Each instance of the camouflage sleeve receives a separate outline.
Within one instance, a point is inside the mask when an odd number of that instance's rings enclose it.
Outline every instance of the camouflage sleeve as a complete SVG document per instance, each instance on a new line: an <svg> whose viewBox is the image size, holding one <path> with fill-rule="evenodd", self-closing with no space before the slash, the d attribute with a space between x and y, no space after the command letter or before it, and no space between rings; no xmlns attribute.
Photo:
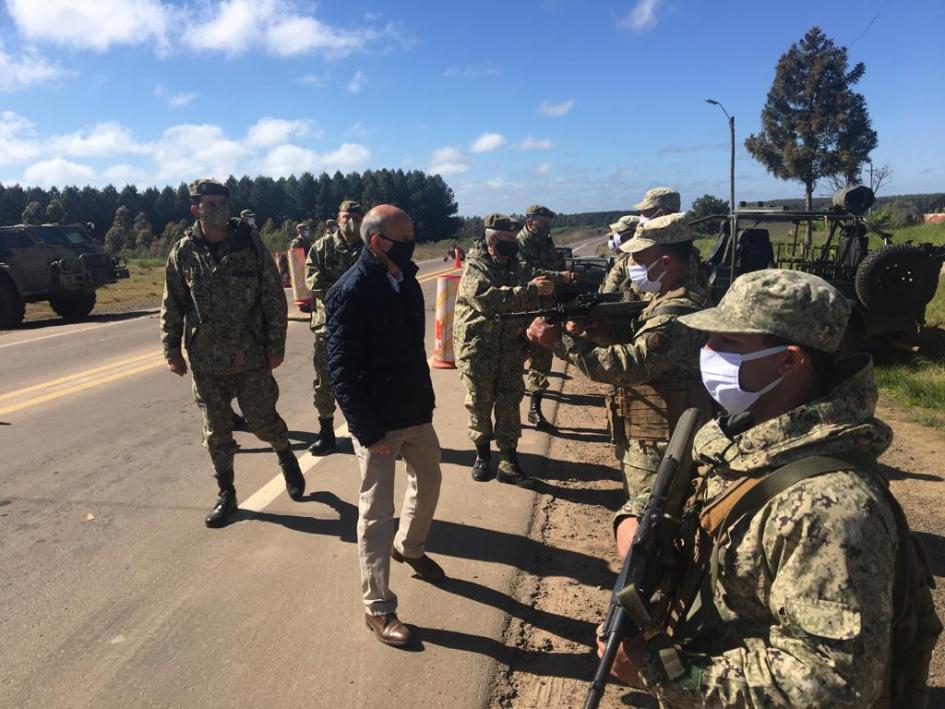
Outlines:
<svg viewBox="0 0 945 709"><path fill-rule="evenodd" d="M178 250L174 247L169 253L165 268L165 281L160 319L161 327L161 334L164 356L168 360L182 356L182 342L184 323L184 317L189 307L190 299L189 289L178 262Z"/></svg>
<svg viewBox="0 0 945 709"><path fill-rule="evenodd" d="M555 270L544 269L541 265L542 261L541 244L537 239L519 239L519 260L522 266L522 270L526 275L528 280L540 276L548 277L556 283L561 281L560 274Z"/></svg>
<svg viewBox="0 0 945 709"><path fill-rule="evenodd" d="M690 352L682 352L691 338L681 336L682 325L669 317L652 319L634 337L630 343L599 347L585 337L571 337L565 334L554 349L556 356L575 365L586 376L595 381L621 386L627 386L644 383L671 374L674 368L678 366L680 356L691 356Z"/></svg>
<svg viewBox="0 0 945 709"><path fill-rule="evenodd" d="M260 303L265 324L266 350L267 355L274 356L284 356L287 327L287 301L280 277L275 262L261 242L257 240L256 247L260 257L257 267L261 269L260 277Z"/></svg>
<svg viewBox="0 0 945 709"><path fill-rule="evenodd" d="M313 296L322 300L330 285L324 274L324 255L320 247L320 242L316 242L308 252L305 265L305 282L307 286L312 292Z"/></svg>
<svg viewBox="0 0 945 709"><path fill-rule="evenodd" d="M620 285L626 278L626 258L618 258L614 263L607 273L600 287L600 293L618 293L620 290Z"/></svg>
<svg viewBox="0 0 945 709"><path fill-rule="evenodd" d="M539 300L536 287L532 285L510 286L497 286L492 283L487 274L471 265L464 272L459 285L459 293L466 302L472 304L474 308L488 317L499 313L539 307Z"/></svg>
<svg viewBox="0 0 945 709"><path fill-rule="evenodd" d="M895 522L885 502L881 504L857 472L830 473L798 483L772 500L747 522L744 534L738 534L739 521L730 534L743 540L736 548L723 548L719 577L734 576L729 585L743 579L747 586L733 591L756 598L759 615L766 610L771 626L743 619L742 627L755 627L757 632L726 652L713 656L682 654L689 671L680 681L659 683L654 691L665 704L682 708L710 706L743 707L793 706L800 707L875 707L884 689L893 613L892 587L896 552Z"/></svg>

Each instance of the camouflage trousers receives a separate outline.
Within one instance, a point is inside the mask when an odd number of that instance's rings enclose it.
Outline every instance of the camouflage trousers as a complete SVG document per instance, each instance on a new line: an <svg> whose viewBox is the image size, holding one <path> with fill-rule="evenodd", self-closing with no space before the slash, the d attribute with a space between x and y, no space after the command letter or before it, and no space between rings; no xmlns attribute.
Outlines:
<svg viewBox="0 0 945 709"><path fill-rule="evenodd" d="M516 367L497 367L492 371L478 366L474 370L458 362L461 378L467 390L465 405L468 415L469 436L476 445L487 444L493 437L500 452L516 449L521 433L521 419L520 406L524 393L524 385L521 374L521 363Z"/></svg>
<svg viewBox="0 0 945 709"><path fill-rule="evenodd" d="M332 393L330 381L330 374L328 362L328 344L327 335L323 329L315 331L313 354L314 375L313 384L313 391L314 405L318 414L319 418L332 418L335 410L335 400Z"/></svg>
<svg viewBox="0 0 945 709"><path fill-rule="evenodd" d="M527 393L530 395L546 391L549 386L548 375L552 369L553 357L553 351L537 344L529 343L528 351L529 355L527 378Z"/></svg>
<svg viewBox="0 0 945 709"><path fill-rule="evenodd" d="M279 453L289 447L286 424L276 411L276 405L279 393L278 385L269 369L259 369L230 375L218 375L200 372L193 373L193 387L194 397L203 417L203 441L209 452L216 478L232 480L233 462L236 446L232 434L233 425L231 403L235 395L251 432Z"/></svg>
<svg viewBox="0 0 945 709"><path fill-rule="evenodd" d="M657 472L668 443L648 441L630 440L615 451L620 459L624 480L627 500L615 516L615 522L627 516L641 516L655 481Z"/></svg>

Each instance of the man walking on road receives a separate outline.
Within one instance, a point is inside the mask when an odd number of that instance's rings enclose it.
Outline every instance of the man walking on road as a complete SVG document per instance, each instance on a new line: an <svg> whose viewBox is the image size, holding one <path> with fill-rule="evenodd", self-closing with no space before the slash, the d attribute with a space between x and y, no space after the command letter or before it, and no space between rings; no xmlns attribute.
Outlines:
<svg viewBox="0 0 945 709"><path fill-rule="evenodd" d="M191 211L197 221L173 247L167 259L161 318L161 329L164 354L171 371L182 377L188 370L181 349L182 339L192 368L194 397L204 419L204 442L209 451L220 493L217 502L205 519L207 527L223 527L237 508L233 463L236 448L230 403L235 394L250 430L276 451L289 495L296 501L304 495L305 481L289 443L286 424L277 412L278 386L271 372L283 362L287 324L287 305L275 263L253 228L238 219L229 219L228 188L215 180L201 179L190 184Z"/></svg>
<svg viewBox="0 0 945 709"><path fill-rule="evenodd" d="M440 565L425 555L425 546L438 501L441 479L439 442L432 426L434 393L424 348L425 309L422 291L416 279L417 267L412 261L414 229L408 214L390 205L379 205L365 215L360 231L364 246L357 262L329 289L326 299L329 362L333 392L351 431L362 479L359 501L358 542L365 621L381 643L400 647L410 643L410 630L396 616L397 600L389 585L390 559L410 565L420 578L435 583L446 577ZM397 456L405 459L408 484L397 532L394 528L394 475Z"/></svg>
<svg viewBox="0 0 945 709"><path fill-rule="evenodd" d="M325 455L334 452L336 445L333 422L335 403L331 390L328 362L328 348L324 299L327 291L357 260L362 248L360 225L363 218L363 208L354 200L344 200L339 207L338 220L341 228L333 232L326 231L325 235L315 243L308 253L306 264L306 284L312 292L313 304L310 324L314 335L314 369L313 394L320 427L316 439L308 449L313 455Z"/></svg>

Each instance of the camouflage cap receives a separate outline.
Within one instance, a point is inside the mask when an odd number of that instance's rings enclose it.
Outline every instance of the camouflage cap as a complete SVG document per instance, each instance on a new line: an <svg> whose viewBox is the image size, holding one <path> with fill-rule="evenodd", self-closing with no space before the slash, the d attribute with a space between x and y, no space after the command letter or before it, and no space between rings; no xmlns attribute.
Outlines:
<svg viewBox="0 0 945 709"><path fill-rule="evenodd" d="M485 229L492 229L500 231L519 231L515 227L515 220L505 214L497 213L493 213L486 216L483 221Z"/></svg>
<svg viewBox="0 0 945 709"><path fill-rule="evenodd" d="M325 223L326 227L330 227L337 226L337 223L335 219L327 219Z"/></svg>
<svg viewBox="0 0 945 709"><path fill-rule="evenodd" d="M611 232L621 235L634 232L639 224L640 218L635 215L626 215L619 218L616 222L609 225Z"/></svg>
<svg viewBox="0 0 945 709"><path fill-rule="evenodd" d="M530 205L526 211L526 216L543 216L553 218L557 216L553 211L546 207L541 205Z"/></svg>
<svg viewBox="0 0 945 709"><path fill-rule="evenodd" d="M296 229L298 233L300 233L307 229L311 229L307 223L301 222L296 225Z"/></svg>
<svg viewBox="0 0 945 709"><path fill-rule="evenodd" d="M253 211L249 209L243 209L240 213L240 217L243 218L251 217L255 217L255 215Z"/></svg>
<svg viewBox="0 0 945 709"><path fill-rule="evenodd" d="M339 213L344 212L357 213L363 215L364 211L361 205L357 201L351 200L344 200L339 207Z"/></svg>
<svg viewBox="0 0 945 709"><path fill-rule="evenodd" d="M670 212L679 212L681 204L679 192L669 187L657 187L646 191L643 200L634 206L633 209L640 211L658 208L664 209Z"/></svg>
<svg viewBox="0 0 945 709"><path fill-rule="evenodd" d="M803 272L780 269L765 269L744 274L736 279L716 307L679 317L680 322L693 329L717 333L774 335L795 343L828 353L838 352L851 312L851 306L841 292L818 276Z"/></svg>
<svg viewBox="0 0 945 709"><path fill-rule="evenodd" d="M522 230L524 227L523 221L518 218L510 215L509 219L512 230L517 232Z"/></svg>
<svg viewBox="0 0 945 709"><path fill-rule="evenodd" d="M693 234L686 220L686 214L677 212L652 219L638 226L633 237L620 246L621 251L629 253L636 253L652 246L679 243L693 240Z"/></svg>
<svg viewBox="0 0 945 709"><path fill-rule="evenodd" d="M188 189L190 197L200 197L210 195L222 195L228 198L230 195L230 190L222 183L212 178L202 178L191 182Z"/></svg>

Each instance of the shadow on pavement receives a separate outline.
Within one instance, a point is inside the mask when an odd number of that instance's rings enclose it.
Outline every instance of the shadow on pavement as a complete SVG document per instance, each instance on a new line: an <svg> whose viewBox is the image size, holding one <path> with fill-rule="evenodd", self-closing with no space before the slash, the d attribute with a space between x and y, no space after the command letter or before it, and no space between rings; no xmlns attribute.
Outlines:
<svg viewBox="0 0 945 709"><path fill-rule="evenodd" d="M288 436L291 441L296 441L290 445L291 450L296 451L305 451L316 439L315 432L289 431ZM333 454L354 454L352 440L348 437L341 437L337 439L337 447ZM238 453L261 453L272 452L272 448L268 446L262 446L250 448L241 446ZM259 440L253 437L253 441Z"/></svg>
<svg viewBox="0 0 945 709"><path fill-rule="evenodd" d="M940 535L928 532L918 531L913 530L913 533L920 541L927 558L929 569L933 575L940 578L945 576L945 539Z"/></svg>
<svg viewBox="0 0 945 709"><path fill-rule="evenodd" d="M892 480L913 479L934 482L942 481L944 479L941 476L932 474L908 471L880 463L879 466L880 471L887 479Z"/></svg>
<svg viewBox="0 0 945 709"><path fill-rule="evenodd" d="M327 505L338 513L338 519L320 519L311 517L273 513L263 511L255 513L241 510L236 521L251 521L256 520L280 525L292 530L305 533L335 536L341 541L355 544L357 540L356 530L358 513L356 507L342 500L331 492L314 492L305 496L299 503L315 502Z"/></svg>
<svg viewBox="0 0 945 709"><path fill-rule="evenodd" d="M137 318L145 315L158 314L160 309L149 308L117 313L92 314L78 322L67 322L58 316L54 316L42 319L25 321L10 332L38 330L70 324L89 324L118 322Z"/></svg>
<svg viewBox="0 0 945 709"><path fill-rule="evenodd" d="M563 393L548 390L545 395L546 399L556 401L561 404L565 404L570 406L591 407L603 409L604 398L599 395L594 395L567 393Z"/></svg>

